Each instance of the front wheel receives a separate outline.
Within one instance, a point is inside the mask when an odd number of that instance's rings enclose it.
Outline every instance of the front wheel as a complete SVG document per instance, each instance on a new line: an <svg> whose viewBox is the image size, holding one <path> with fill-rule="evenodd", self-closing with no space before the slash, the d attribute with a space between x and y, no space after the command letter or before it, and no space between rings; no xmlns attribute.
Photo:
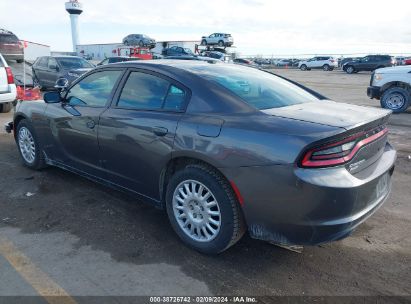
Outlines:
<svg viewBox="0 0 411 304"><path fill-rule="evenodd" d="M205 46L206 44L207 46L207 42L204 38L201 42L201 45Z"/></svg>
<svg viewBox="0 0 411 304"><path fill-rule="evenodd" d="M305 71L307 70L307 66L304 64L300 66L300 70Z"/></svg>
<svg viewBox="0 0 411 304"><path fill-rule="evenodd" d="M353 66L347 66L345 69L346 73L351 74L352 74L356 71L355 70Z"/></svg>
<svg viewBox="0 0 411 304"><path fill-rule="evenodd" d="M218 46L223 47L224 45L224 41L220 40L218 43Z"/></svg>
<svg viewBox="0 0 411 304"><path fill-rule="evenodd" d="M0 113L6 113L10 112L13 107L13 103L9 102L5 103L0 103Z"/></svg>
<svg viewBox="0 0 411 304"><path fill-rule="evenodd" d="M16 130L16 140L24 165L30 168L38 170L46 166L44 158L41 151L40 144L37 138L36 138L34 130L32 126L27 120L23 119L18 124Z"/></svg>
<svg viewBox="0 0 411 304"><path fill-rule="evenodd" d="M385 108L392 110L395 113L400 113L406 111L409 106L410 106L411 100L410 92L407 90L403 88L399 87L394 87L385 91L382 96L380 102L382 107Z"/></svg>
<svg viewBox="0 0 411 304"><path fill-rule="evenodd" d="M167 188L166 201L167 213L171 224L176 233L186 245L200 252L208 254L216 254L225 250L234 244L241 238L245 231L245 225L240 207L235 195L229 183L216 171L206 166L192 164L177 172L172 176Z"/></svg>

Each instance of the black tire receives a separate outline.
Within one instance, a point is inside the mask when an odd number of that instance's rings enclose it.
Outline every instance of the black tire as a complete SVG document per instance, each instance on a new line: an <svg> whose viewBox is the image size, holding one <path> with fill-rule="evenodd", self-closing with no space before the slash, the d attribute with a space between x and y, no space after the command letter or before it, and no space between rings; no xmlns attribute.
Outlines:
<svg viewBox="0 0 411 304"><path fill-rule="evenodd" d="M167 186L166 199L166 206L168 217L173 228L182 241L188 246L202 253L209 254L217 254L227 249L238 241L244 234L246 227L241 209L238 201L230 185L222 175L213 169L201 164L193 164L187 166L183 169L176 172L171 178ZM181 183L188 180L193 180L201 183L210 190L217 201L221 217L220 223L220 228L214 239L207 241L197 241L189 237L177 221L174 213L173 204L173 196L176 189Z"/></svg>
<svg viewBox="0 0 411 304"><path fill-rule="evenodd" d="M18 63L22 63L25 61L22 59L17 59L16 62Z"/></svg>
<svg viewBox="0 0 411 304"><path fill-rule="evenodd" d="M218 42L218 46L224 47L222 46L224 46L224 42L225 41L221 40Z"/></svg>
<svg viewBox="0 0 411 304"><path fill-rule="evenodd" d="M345 67L345 72L349 74L351 74L355 73L355 68L352 66L350 65Z"/></svg>
<svg viewBox="0 0 411 304"><path fill-rule="evenodd" d="M306 65L304 64L303 63L300 67L300 70L304 71L308 70Z"/></svg>
<svg viewBox="0 0 411 304"><path fill-rule="evenodd" d="M381 103L381 107L392 110L394 114L395 113L401 113L407 110L407 109L410 105L411 101L411 95L410 91L400 87L392 87L384 92L382 95L380 102Z"/></svg>
<svg viewBox="0 0 411 304"><path fill-rule="evenodd" d="M13 104L10 102L6 103L0 103L0 113L6 113L10 112L13 107Z"/></svg>
<svg viewBox="0 0 411 304"><path fill-rule="evenodd" d="M129 45L129 43L126 39L123 44L127 46Z"/></svg>
<svg viewBox="0 0 411 304"><path fill-rule="evenodd" d="M205 46L206 44L207 46L207 42L206 39L204 39L201 41L201 45Z"/></svg>
<svg viewBox="0 0 411 304"><path fill-rule="evenodd" d="M139 46L142 47L144 46L144 43L141 39L139 42Z"/></svg>
<svg viewBox="0 0 411 304"><path fill-rule="evenodd" d="M324 64L322 68L323 68L324 71L329 71L330 70L330 66L328 64Z"/></svg>
<svg viewBox="0 0 411 304"><path fill-rule="evenodd" d="M16 141L18 148L20 154L24 165L32 169L37 170L38 170L42 169L48 165L46 165L42 149L35 132L30 122L25 119L21 119L16 127ZM33 161L32 162L28 162L23 155L21 150L19 138L20 130L22 129L25 128L30 131L32 137L34 141L35 152L35 156Z"/></svg>

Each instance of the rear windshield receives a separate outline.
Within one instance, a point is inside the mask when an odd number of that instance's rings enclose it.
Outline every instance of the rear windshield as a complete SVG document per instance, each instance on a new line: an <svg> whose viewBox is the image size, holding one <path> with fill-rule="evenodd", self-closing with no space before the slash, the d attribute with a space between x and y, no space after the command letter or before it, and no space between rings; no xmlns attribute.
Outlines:
<svg viewBox="0 0 411 304"><path fill-rule="evenodd" d="M59 58L57 58L59 62L63 67L65 69L71 69L88 68L92 68L95 67L84 59L80 58L74 58L66 57L68 58L61 57Z"/></svg>
<svg viewBox="0 0 411 304"><path fill-rule="evenodd" d="M254 68L228 64L216 64L208 66L187 66L186 69L191 71L204 78L219 84L227 89L242 99L250 105L260 110L272 108L277 108L315 101L319 100L316 97L299 87L281 78L267 72L264 72Z"/></svg>
<svg viewBox="0 0 411 304"><path fill-rule="evenodd" d="M0 43L19 43L19 42L18 38L14 35L6 34L0 34Z"/></svg>

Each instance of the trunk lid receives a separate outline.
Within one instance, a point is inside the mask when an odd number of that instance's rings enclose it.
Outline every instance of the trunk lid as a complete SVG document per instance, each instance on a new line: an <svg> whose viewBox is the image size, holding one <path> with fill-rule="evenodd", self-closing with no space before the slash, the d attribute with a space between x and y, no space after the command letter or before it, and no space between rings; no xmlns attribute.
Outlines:
<svg viewBox="0 0 411 304"><path fill-rule="evenodd" d="M387 135L384 131L392 111L387 110L326 101L315 102L295 105L286 107L263 110L264 113L274 116L278 116L330 126L342 128L342 133L329 137L312 144L319 147L337 142L359 133L363 134L357 140L357 144L361 144L359 148L352 158L344 164L349 172L352 174L358 173L369 167L379 159L383 153L387 143Z"/></svg>
<svg viewBox="0 0 411 304"><path fill-rule="evenodd" d="M386 123L391 113L389 110L373 108L341 103L337 103L332 101L323 101L299 104L285 107L262 110L262 112L270 115L288 118L331 126L343 128L347 130L356 129L359 127L370 124L377 126Z"/></svg>

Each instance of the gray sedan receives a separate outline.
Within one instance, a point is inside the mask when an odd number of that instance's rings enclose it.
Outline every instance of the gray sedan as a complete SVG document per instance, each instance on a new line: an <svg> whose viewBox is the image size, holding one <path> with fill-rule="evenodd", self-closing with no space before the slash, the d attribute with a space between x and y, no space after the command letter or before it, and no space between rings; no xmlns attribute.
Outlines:
<svg viewBox="0 0 411 304"><path fill-rule="evenodd" d="M137 45L141 47L146 46L150 48L154 48L156 43L155 39L149 37L149 36L142 34L130 34L123 38L123 44L129 46L134 45L138 46Z"/></svg>
<svg viewBox="0 0 411 304"><path fill-rule="evenodd" d="M254 238L281 244L313 245L337 240L347 236L381 206L389 194L396 153L387 140L387 127L390 111L331 102L321 95L299 84L269 73L250 67L213 62L160 60L156 61L119 63L99 67L82 76L62 92L51 92L44 95L45 102L18 102L13 121L6 126L7 131L15 130L14 136L24 164L36 170L51 164L129 193L167 211L171 226L185 244L203 253L215 254L225 250L237 242L246 231Z"/></svg>

